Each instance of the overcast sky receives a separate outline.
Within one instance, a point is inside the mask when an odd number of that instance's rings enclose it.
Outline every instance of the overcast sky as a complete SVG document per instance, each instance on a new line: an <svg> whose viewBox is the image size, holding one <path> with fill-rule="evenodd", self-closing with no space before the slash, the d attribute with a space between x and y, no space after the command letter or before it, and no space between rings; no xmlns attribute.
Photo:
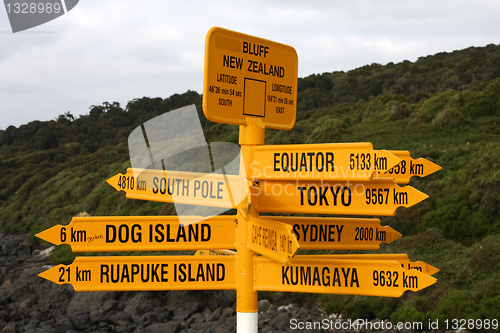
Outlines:
<svg viewBox="0 0 500 333"><path fill-rule="evenodd" d="M61 17L47 23L19 33L12 33L5 7L0 8L0 130L12 125L18 126L34 120L51 120L69 111L76 116L89 113L89 106L116 101L125 107L128 101L146 96L166 98L173 94L192 90L202 93L205 37L210 27L217 26L291 45L296 49L299 61L299 78L315 73L350 70L372 63L400 62L406 60L415 61L421 56L490 44L499 44L500 32L500 1L425 0L321 1L280 1L266 0L238 1L92 0L81 0L76 7Z"/></svg>

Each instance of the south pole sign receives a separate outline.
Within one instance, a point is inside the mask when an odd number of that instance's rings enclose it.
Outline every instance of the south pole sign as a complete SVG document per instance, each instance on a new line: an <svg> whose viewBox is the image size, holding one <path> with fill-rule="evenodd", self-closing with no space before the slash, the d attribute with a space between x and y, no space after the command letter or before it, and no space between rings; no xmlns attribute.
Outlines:
<svg viewBox="0 0 500 333"><path fill-rule="evenodd" d="M197 250L195 255L171 256L149 256L77 257L72 264L54 266L38 275L57 284L71 284L76 291L99 291L236 289L237 332L257 333L258 328L258 291L282 291L398 297L408 291L416 292L435 283L437 268L420 261L411 261L406 254L365 254L361 255L317 254L302 255L299 250L374 250L401 237L400 233L369 215L395 215L397 207L410 207L426 199L427 195L410 186L405 186L412 176L425 177L441 168L427 159L413 159L408 151L374 150L371 143L337 143L293 145L264 145L266 128L289 130L294 126L296 117L298 60L295 50L290 46L220 28L214 27L207 34L206 41L203 101L203 112L210 121L239 125L240 160L239 174L202 173L166 170L162 160L163 169L130 169L109 178L107 182L118 191L124 191L127 198L237 210L235 215L214 215L76 217L67 225L57 225L39 233L37 237L56 245L67 244L76 252L149 251ZM302 216L262 216L261 213L296 213ZM152 165L160 165L153 158L152 149L147 145ZM338 217L311 217L306 214L324 214ZM368 217L339 217L339 215L363 215Z"/></svg>

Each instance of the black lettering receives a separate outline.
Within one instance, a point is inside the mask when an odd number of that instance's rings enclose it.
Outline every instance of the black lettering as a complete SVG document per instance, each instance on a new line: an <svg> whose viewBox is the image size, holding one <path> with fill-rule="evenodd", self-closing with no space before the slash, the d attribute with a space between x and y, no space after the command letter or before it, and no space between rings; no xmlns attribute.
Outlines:
<svg viewBox="0 0 500 333"><path fill-rule="evenodd" d="M225 279L225 265L221 263L217 263L217 281L224 281Z"/></svg>
<svg viewBox="0 0 500 333"><path fill-rule="evenodd" d="M161 224L157 224L155 227L156 234L155 239L156 242L163 242L165 238L165 235L163 231L164 230L164 226ZM170 231L170 225L167 225L167 235L169 235ZM167 239L167 242L172 241L169 239Z"/></svg>
<svg viewBox="0 0 500 333"><path fill-rule="evenodd" d="M328 187L324 187L319 189L320 199L319 206L323 205L323 200L325 204L327 206L329 205L328 201L326 197L326 194L328 190Z"/></svg>
<svg viewBox="0 0 500 333"><path fill-rule="evenodd" d="M126 278L128 283L129 281L130 283L130 279L128 269L128 265L124 263L120 281L122 284Z"/></svg>
<svg viewBox="0 0 500 333"><path fill-rule="evenodd" d="M282 266L282 285L286 285L284 284L290 285L290 281L288 277L288 273L290 269L290 266Z"/></svg>
<svg viewBox="0 0 500 333"><path fill-rule="evenodd" d="M161 264L152 264L151 279L150 283L151 282L155 282L155 276L156 278L156 282L159 282L160 280L158 274L158 269L160 265Z"/></svg>
<svg viewBox="0 0 500 333"><path fill-rule="evenodd" d="M274 171L279 171L281 170L277 167L279 160L279 155L281 154L277 153L274 153Z"/></svg>
<svg viewBox="0 0 500 333"><path fill-rule="evenodd" d="M158 192L158 186L157 181L158 183L158 177L154 177L153 180L153 188L152 190L154 194L157 194Z"/></svg>
<svg viewBox="0 0 500 333"><path fill-rule="evenodd" d="M334 171L334 154L331 152L327 152L326 155L326 171ZM330 165L330 170L329 168Z"/></svg>
<svg viewBox="0 0 500 333"><path fill-rule="evenodd" d="M168 264L161 264L161 282L168 282L168 277L167 279L168 274L167 267L168 269Z"/></svg>
<svg viewBox="0 0 500 333"><path fill-rule="evenodd" d="M141 225L137 224L134 224L131 229L131 238L134 243L137 243L142 241L142 232L141 234L142 229Z"/></svg>
<svg viewBox="0 0 500 333"><path fill-rule="evenodd" d="M140 269L138 264L132 264L131 267L131 281L134 282L135 276L139 274Z"/></svg>
<svg viewBox="0 0 500 333"><path fill-rule="evenodd" d="M304 205L304 192L306 189L306 187L298 187L296 188L300 191L301 197L301 203L299 204Z"/></svg>
<svg viewBox="0 0 500 333"><path fill-rule="evenodd" d="M338 286L341 287L340 277L339 275L339 271L337 267L335 267L334 270L333 281L332 286L334 287L338 282Z"/></svg>
<svg viewBox="0 0 500 333"><path fill-rule="evenodd" d="M145 283L149 282L150 276L150 272L149 270L150 264L146 264L146 269L144 268L144 264L141 264L141 280L144 284Z"/></svg>
<svg viewBox="0 0 500 333"><path fill-rule="evenodd" d="M105 264L101 264L100 267L100 283L109 283L109 266ZM103 278L106 277L106 279Z"/></svg>
<svg viewBox="0 0 500 333"><path fill-rule="evenodd" d="M106 243L111 243L115 242L116 238L116 227L112 225L106 225Z"/></svg>

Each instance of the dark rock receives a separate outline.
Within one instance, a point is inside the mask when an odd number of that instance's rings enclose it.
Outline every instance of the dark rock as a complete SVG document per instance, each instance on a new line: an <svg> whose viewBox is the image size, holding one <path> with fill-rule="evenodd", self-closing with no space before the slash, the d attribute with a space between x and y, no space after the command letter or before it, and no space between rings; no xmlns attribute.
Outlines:
<svg viewBox="0 0 500 333"><path fill-rule="evenodd" d="M262 300L258 301L258 311L261 312L266 312L270 309L271 305L271 303L269 301L264 299L265 300Z"/></svg>
<svg viewBox="0 0 500 333"><path fill-rule="evenodd" d="M235 291L166 291L116 292L74 292L71 285L59 285L38 277L39 273L53 267L48 260L49 251L33 250L33 246L23 237L5 236L0 233L0 327L3 332L53 333L90 332L138 332L217 333L234 332L236 328ZM297 318L303 321L319 321L326 316L314 303L295 296L291 293L275 293L270 300L263 300L258 303L259 332L279 332L290 331L290 318Z"/></svg>
<svg viewBox="0 0 500 333"><path fill-rule="evenodd" d="M233 316L235 314L235 310L232 308L228 308L230 307L222 309L219 319L226 319Z"/></svg>
<svg viewBox="0 0 500 333"><path fill-rule="evenodd" d="M165 332L176 333L180 331L183 325L184 324L180 321L169 321L171 322L161 323L157 323L147 326L144 331L146 333L163 333Z"/></svg>
<svg viewBox="0 0 500 333"><path fill-rule="evenodd" d="M290 316L288 311L283 311L281 312L280 312L270 320L269 325L274 328L277 329L283 329L290 326L289 324Z"/></svg>
<svg viewBox="0 0 500 333"><path fill-rule="evenodd" d="M174 311L173 321L174 320L185 320L190 317L193 313L198 312L201 308L201 304L197 301L192 301L183 309L179 309Z"/></svg>
<svg viewBox="0 0 500 333"><path fill-rule="evenodd" d="M116 325L123 326L128 326L131 321L131 315L123 311L119 311L121 312L118 312L109 317L110 321Z"/></svg>
<svg viewBox="0 0 500 333"><path fill-rule="evenodd" d="M87 312L79 311L81 312L76 312L70 315L70 320L76 329L80 330L84 330L90 328L91 325L89 313Z"/></svg>
<svg viewBox="0 0 500 333"><path fill-rule="evenodd" d="M7 325L9 326L5 326L0 333L15 333L17 332L15 326Z"/></svg>

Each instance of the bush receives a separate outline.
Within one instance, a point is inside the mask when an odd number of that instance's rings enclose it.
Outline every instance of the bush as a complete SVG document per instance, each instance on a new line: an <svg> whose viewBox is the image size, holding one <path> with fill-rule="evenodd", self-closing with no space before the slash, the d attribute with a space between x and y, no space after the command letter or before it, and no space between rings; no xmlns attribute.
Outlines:
<svg viewBox="0 0 500 333"><path fill-rule="evenodd" d="M436 308L431 312L431 316L432 320L436 320L443 321L447 319L449 320L455 318L468 319L476 317L472 314L475 314L479 309L478 304L474 302L469 292L464 290L452 290L445 296L441 300L438 304Z"/></svg>

